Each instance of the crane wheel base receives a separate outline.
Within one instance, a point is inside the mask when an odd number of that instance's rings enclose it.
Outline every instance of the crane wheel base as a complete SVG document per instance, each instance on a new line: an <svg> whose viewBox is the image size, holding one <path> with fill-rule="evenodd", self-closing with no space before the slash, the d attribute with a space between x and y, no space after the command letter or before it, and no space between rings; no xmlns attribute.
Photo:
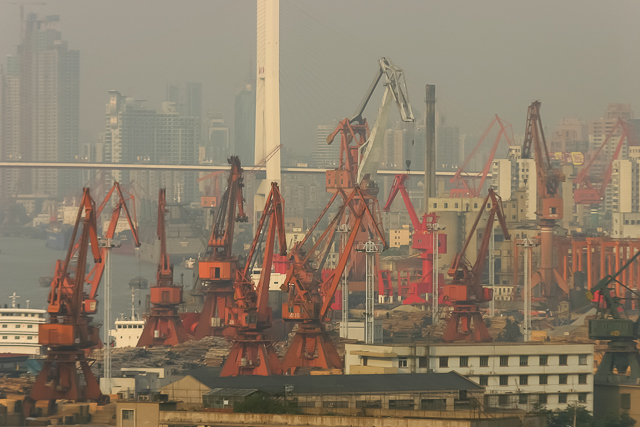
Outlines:
<svg viewBox="0 0 640 427"><path fill-rule="evenodd" d="M454 305L454 309L447 320L445 329L443 335L444 342L464 341L479 342L491 342L492 338L481 315L476 305Z"/></svg>
<svg viewBox="0 0 640 427"><path fill-rule="evenodd" d="M152 313L146 321L144 329L138 342L136 347L149 347L163 345L176 345L188 341L189 337L176 310L171 314L155 315L152 307ZM158 337L154 336L156 331L158 331Z"/></svg>
<svg viewBox="0 0 640 427"><path fill-rule="evenodd" d="M297 368L312 367L328 370L337 369L343 370L343 363L335 347L323 325L319 323L315 324L300 324L291 344L283 360L283 372L295 375Z"/></svg>
<svg viewBox="0 0 640 427"><path fill-rule="evenodd" d="M254 375L262 376L277 375L281 375L283 371L277 355L272 345L271 341L257 339L257 340L248 339L235 341L231 349L228 357L220 373L220 377Z"/></svg>

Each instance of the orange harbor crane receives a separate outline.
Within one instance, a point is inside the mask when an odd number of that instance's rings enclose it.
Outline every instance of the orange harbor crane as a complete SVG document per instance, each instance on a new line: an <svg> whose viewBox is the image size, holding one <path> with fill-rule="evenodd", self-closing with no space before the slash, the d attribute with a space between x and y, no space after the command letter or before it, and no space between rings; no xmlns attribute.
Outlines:
<svg viewBox="0 0 640 427"><path fill-rule="evenodd" d="M102 395L98 382L90 369L88 361L85 356L85 350L99 343L98 328L90 323L90 318L85 314L84 288L86 261L90 243L95 262L102 262L97 238L95 205L90 195L89 189L85 187L72 235L72 240L66 255L65 261L58 260L48 300L49 319L46 323L39 326L39 344L48 346L48 353L40 373L29 396L25 401L24 412L28 417L37 400L48 400L50 413L57 399L82 400L93 400L103 404L108 402L108 396ZM75 275L71 278L69 266L80 222L83 226L78 248L78 260ZM77 370L78 363L84 376L85 388L81 388Z"/></svg>
<svg viewBox="0 0 640 427"><path fill-rule="evenodd" d="M409 174L399 174L395 176L393 184L383 211L388 213L397 195L400 192L410 218L413 229L412 248L420 251L420 257L422 261L422 272L418 282L409 282L409 295L403 300L403 304L427 303L420 295L426 293L433 293L433 288L434 226L437 222L438 218L435 213L425 214L419 218L410 199L405 183L409 178ZM379 295L386 295L393 292L391 284L391 271L378 270ZM447 250L447 236L443 233L438 233L438 254L445 254ZM441 277L438 281L440 287L444 286L444 275L439 273ZM398 287L401 282L400 273L398 271ZM443 296L441 289L439 295ZM398 297L400 292L398 288Z"/></svg>
<svg viewBox="0 0 640 427"><path fill-rule="evenodd" d="M119 184L115 182L96 212L95 206L88 188L84 188L82 197L68 252L64 261L58 260L48 300L49 321L39 326L39 344L48 346L47 356L30 394L25 400L24 414L29 416L37 400L49 400L49 413L51 413L56 400L61 399L81 401L90 400L96 401L100 404L108 403L109 398L101 393L98 382L90 370L86 352L100 344L98 328L92 324L92 316L97 313L98 306L97 295L101 279L105 268L106 248L99 246L97 235L97 219L115 191L119 197L114 207L108 229L105 235L105 239L112 239L121 213L124 209L136 245L140 246L137 230L131 218L126 202L134 198L129 193L126 198ZM90 272L85 276L89 243L96 263ZM69 264L75 253L79 256L75 273ZM80 381L77 370L79 364L85 381ZM76 238L81 222L83 226L80 237L76 243ZM84 283L89 284L89 292L85 292Z"/></svg>
<svg viewBox="0 0 640 427"><path fill-rule="evenodd" d="M232 254L235 222L247 222L248 218L244 212L243 183L243 170L238 156L232 156L229 160L231 167L227 182L227 186L214 220L207 250L203 257L198 261L198 271L201 290L204 294L204 304L200 318L195 330L195 339L201 339L206 336L222 336L224 326L225 307L233 307L234 288L233 283L239 269L238 258Z"/></svg>
<svg viewBox="0 0 640 427"><path fill-rule="evenodd" d="M481 196L483 187L486 180L499 145L500 141L504 138L509 146L514 145L513 131L511 124L499 118L497 113L489 126L484 133L476 146L456 172L449 182L455 184L455 188L450 189L450 197L466 198L471 197L476 198ZM475 157L478 150L491 130L497 124L500 129L495 139L487 161L481 173L475 174L468 174L465 170L471 160ZM475 183L479 178L479 183Z"/></svg>
<svg viewBox="0 0 640 427"><path fill-rule="evenodd" d="M146 320L144 328L136 347L148 347L160 345L174 345L188 341L189 337L182 323L178 310L179 305L183 302L183 286L174 284L173 277L173 266L170 261L170 257L167 252L166 241L166 235L165 216L167 212L166 203L166 189L160 189L158 203L158 213L157 234L160 241L160 255L157 270L156 284L150 288L150 300L151 306L150 313Z"/></svg>
<svg viewBox="0 0 640 427"><path fill-rule="evenodd" d="M481 286L482 273L486 262L494 221L497 217L506 240L511 239L506 223L501 198L490 189L471 229L460 253L456 254L448 273L452 280L450 284L445 285L444 290L445 297L452 303L453 309L447 321L443 336L444 341L449 342L464 340L478 342L488 342L492 340L481 314L478 305L490 301L493 297L493 290ZM475 236L476 229L489 202L492 202L475 263L472 266L466 257L466 251L471 241Z"/></svg>
<svg viewBox="0 0 640 427"><path fill-rule="evenodd" d="M295 374L299 368L342 369L343 364L323 324L328 321L329 310L359 232L364 230L364 219L373 225L374 233L370 238L376 238L383 243L384 248L388 248L382 228L377 202L356 185L348 197L343 191L339 191L345 200L329 225L308 252L304 252L304 245L311 237L317 225L322 219L339 193L335 194L312 228L308 231L304 239L290 251L291 263L281 290L288 293L288 300L282 305L283 320L297 322L298 329L284 358L282 367L285 373ZM322 273L323 266L335 236L337 227L348 208L355 221L339 256L336 267L330 274L323 278Z"/></svg>
<svg viewBox="0 0 640 427"><path fill-rule="evenodd" d="M574 180L575 187L574 192L574 201L576 204L593 205L599 205L605 196L606 189L611 179L613 168L613 162L618 159L622 150L625 140L630 145L638 145L633 131L625 121L619 118L613 127L607 135L603 143L591 157L589 162L580 172ZM594 185L591 181L589 177L592 167L602 152L618 129L622 130L618 142L599 186Z"/></svg>
<svg viewBox="0 0 640 427"><path fill-rule="evenodd" d="M265 331L272 326L272 311L268 304L268 294L274 254L274 247L277 239L280 256L285 256L287 252L284 224L284 200L281 195L277 183L273 182L254 238L244 268L236 271L236 277L234 281L234 306L226 309L227 324L236 330L232 348L219 376L260 375L282 375L282 367L273 346L273 342L265 337ZM260 247L265 236L263 259L259 282L255 285L251 278L256 253Z"/></svg>
<svg viewBox="0 0 640 427"><path fill-rule="evenodd" d="M532 155L532 147L536 167L537 193L537 206L536 213L540 227L540 237L541 250L540 273L541 278L544 283L544 296L549 297L558 297L555 284L559 286L564 292L568 293L568 286L556 278L560 276L554 270L553 262L554 242L554 228L557 222L563 218L563 200L560 194L560 184L565 181L565 176L561 169L556 168L552 165L544 134L540 113L540 101L534 101L528 108L525 136L522 151L522 159L530 159Z"/></svg>

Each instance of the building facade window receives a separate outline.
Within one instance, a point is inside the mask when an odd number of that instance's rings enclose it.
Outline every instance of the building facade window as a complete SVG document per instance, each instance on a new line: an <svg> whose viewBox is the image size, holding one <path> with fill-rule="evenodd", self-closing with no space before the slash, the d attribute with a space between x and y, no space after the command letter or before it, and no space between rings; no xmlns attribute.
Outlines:
<svg viewBox="0 0 640 427"><path fill-rule="evenodd" d="M489 365L489 357L487 356L480 356L480 367L488 367Z"/></svg>
<svg viewBox="0 0 640 427"><path fill-rule="evenodd" d="M565 366L567 365L568 357L567 355L560 355L559 358L559 365L561 366Z"/></svg>
<svg viewBox="0 0 640 427"><path fill-rule="evenodd" d="M419 357L418 359L419 367L422 368L427 368L428 366L428 361L427 357Z"/></svg>
<svg viewBox="0 0 640 427"><path fill-rule="evenodd" d="M522 385L528 385L528 375L520 375L519 380L519 384Z"/></svg>
<svg viewBox="0 0 640 427"><path fill-rule="evenodd" d="M560 374L559 377L559 384L564 385L566 385L568 381L568 375L566 374Z"/></svg>
<svg viewBox="0 0 640 427"><path fill-rule="evenodd" d="M468 367L469 365L469 357L467 356L461 356L460 359L460 367Z"/></svg>
<svg viewBox="0 0 640 427"><path fill-rule="evenodd" d="M505 367L508 366L509 356L500 356L500 365L501 367Z"/></svg>
<svg viewBox="0 0 640 427"><path fill-rule="evenodd" d="M403 357L398 359L398 367L400 368L404 368L408 366L408 361L406 357Z"/></svg>
<svg viewBox="0 0 640 427"><path fill-rule="evenodd" d="M527 404L528 402L528 395L524 394L520 394L519 397L519 404Z"/></svg>
<svg viewBox="0 0 640 427"><path fill-rule="evenodd" d="M547 404L548 399L546 394L540 394L538 397L538 403L541 404Z"/></svg>
<svg viewBox="0 0 640 427"><path fill-rule="evenodd" d="M579 393L578 396L578 403L587 403L587 393Z"/></svg>
<svg viewBox="0 0 640 427"><path fill-rule="evenodd" d="M579 376L578 380L579 384L587 384L587 374L579 374Z"/></svg>
<svg viewBox="0 0 640 427"><path fill-rule="evenodd" d="M631 403L630 394L628 393L621 393L620 396L620 408L623 409L631 409Z"/></svg>
<svg viewBox="0 0 640 427"><path fill-rule="evenodd" d="M539 365L542 366L548 366L548 356L546 355L541 355L539 358Z"/></svg>
<svg viewBox="0 0 640 427"><path fill-rule="evenodd" d="M508 384L508 376L506 375L501 375L499 381L500 379L500 385L503 386L507 386Z"/></svg>
<svg viewBox="0 0 640 427"><path fill-rule="evenodd" d="M565 393L560 393L558 396L558 403L562 404L566 404L567 402L567 394Z"/></svg>
<svg viewBox="0 0 640 427"><path fill-rule="evenodd" d="M122 413L122 420L134 420L134 410L124 410L123 408Z"/></svg>
<svg viewBox="0 0 640 427"><path fill-rule="evenodd" d="M506 395L499 395L499 405L503 406L508 404L508 396Z"/></svg>
<svg viewBox="0 0 640 427"><path fill-rule="evenodd" d="M579 355L579 365L587 365L587 359L588 361L587 355L583 354L581 355Z"/></svg>
<svg viewBox="0 0 640 427"><path fill-rule="evenodd" d="M442 368L447 368L448 366L448 357L444 356L439 358L439 367Z"/></svg>
<svg viewBox="0 0 640 427"><path fill-rule="evenodd" d="M520 366L528 366L528 355L521 355L520 358Z"/></svg>
<svg viewBox="0 0 640 427"><path fill-rule="evenodd" d="M482 386L488 386L488 376L484 375L479 377L479 384Z"/></svg>
<svg viewBox="0 0 640 427"><path fill-rule="evenodd" d="M548 383L548 376L545 374L539 376L539 384L542 385L547 385Z"/></svg>

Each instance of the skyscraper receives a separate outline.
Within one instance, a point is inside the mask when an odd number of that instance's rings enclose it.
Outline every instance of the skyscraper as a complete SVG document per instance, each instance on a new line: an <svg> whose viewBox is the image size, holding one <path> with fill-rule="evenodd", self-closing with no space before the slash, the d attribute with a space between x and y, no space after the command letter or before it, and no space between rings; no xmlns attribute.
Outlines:
<svg viewBox="0 0 640 427"><path fill-rule="evenodd" d="M24 24L24 33L16 54L8 57L6 69L0 74L0 115L2 123L0 138L0 156L4 161L20 160L24 161L63 162L76 162L79 154L78 132L79 120L79 51L69 50L66 42L61 38L59 16L48 16L41 20L34 14L29 14ZM79 183L80 175L77 171L36 169L32 171L3 171L2 195L6 198L16 187L20 193L38 196L63 197Z"/></svg>
<svg viewBox="0 0 640 427"><path fill-rule="evenodd" d="M441 125L437 127L437 143L436 147L437 163L437 170L442 171L455 171L459 167L460 157L460 145L459 128L456 126L451 126Z"/></svg>
<svg viewBox="0 0 640 427"><path fill-rule="evenodd" d="M312 156L314 164L316 167L333 169L339 165L340 155L340 135L336 136L335 140L331 144L327 144L327 137L336 129L336 123L326 125L317 125L316 142L316 146L313 152Z"/></svg>
<svg viewBox="0 0 640 427"><path fill-rule="evenodd" d="M202 118L202 83L184 82L167 84L167 89L166 100L175 104L178 114L183 117L195 117Z"/></svg>
<svg viewBox="0 0 640 427"><path fill-rule="evenodd" d="M206 126L208 136L205 142L205 161L212 162L217 165L225 165L230 151L230 146L229 129L222 117L221 113L211 112L208 113Z"/></svg>
<svg viewBox="0 0 640 427"><path fill-rule="evenodd" d="M234 133L234 145L232 150L232 154L238 155L243 165L253 165L255 162L255 124L256 100L255 85L248 83L237 94L235 98Z"/></svg>
<svg viewBox="0 0 640 427"><path fill-rule="evenodd" d="M193 116L181 116L176 105L171 102L163 102L161 111L149 110L143 101L125 97L117 91L109 91L109 102L106 107L106 126L103 146L104 153L103 158L105 163L150 163L191 165L197 163L197 153L200 140L200 118ZM197 195L196 172L134 172L113 172L114 178L126 184L132 180L147 186L144 189L147 194L155 194L160 187L166 187L168 200L178 200L182 202L194 201Z"/></svg>

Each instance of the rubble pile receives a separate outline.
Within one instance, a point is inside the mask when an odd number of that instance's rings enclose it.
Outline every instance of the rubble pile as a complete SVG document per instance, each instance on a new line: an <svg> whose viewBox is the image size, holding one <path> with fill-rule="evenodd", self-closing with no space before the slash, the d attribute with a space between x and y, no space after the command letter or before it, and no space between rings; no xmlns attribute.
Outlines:
<svg viewBox="0 0 640 427"><path fill-rule="evenodd" d="M5 398L11 395L27 395L30 391L33 383L28 376L24 376L15 378L9 377L6 375L2 375L0 378L0 397Z"/></svg>

